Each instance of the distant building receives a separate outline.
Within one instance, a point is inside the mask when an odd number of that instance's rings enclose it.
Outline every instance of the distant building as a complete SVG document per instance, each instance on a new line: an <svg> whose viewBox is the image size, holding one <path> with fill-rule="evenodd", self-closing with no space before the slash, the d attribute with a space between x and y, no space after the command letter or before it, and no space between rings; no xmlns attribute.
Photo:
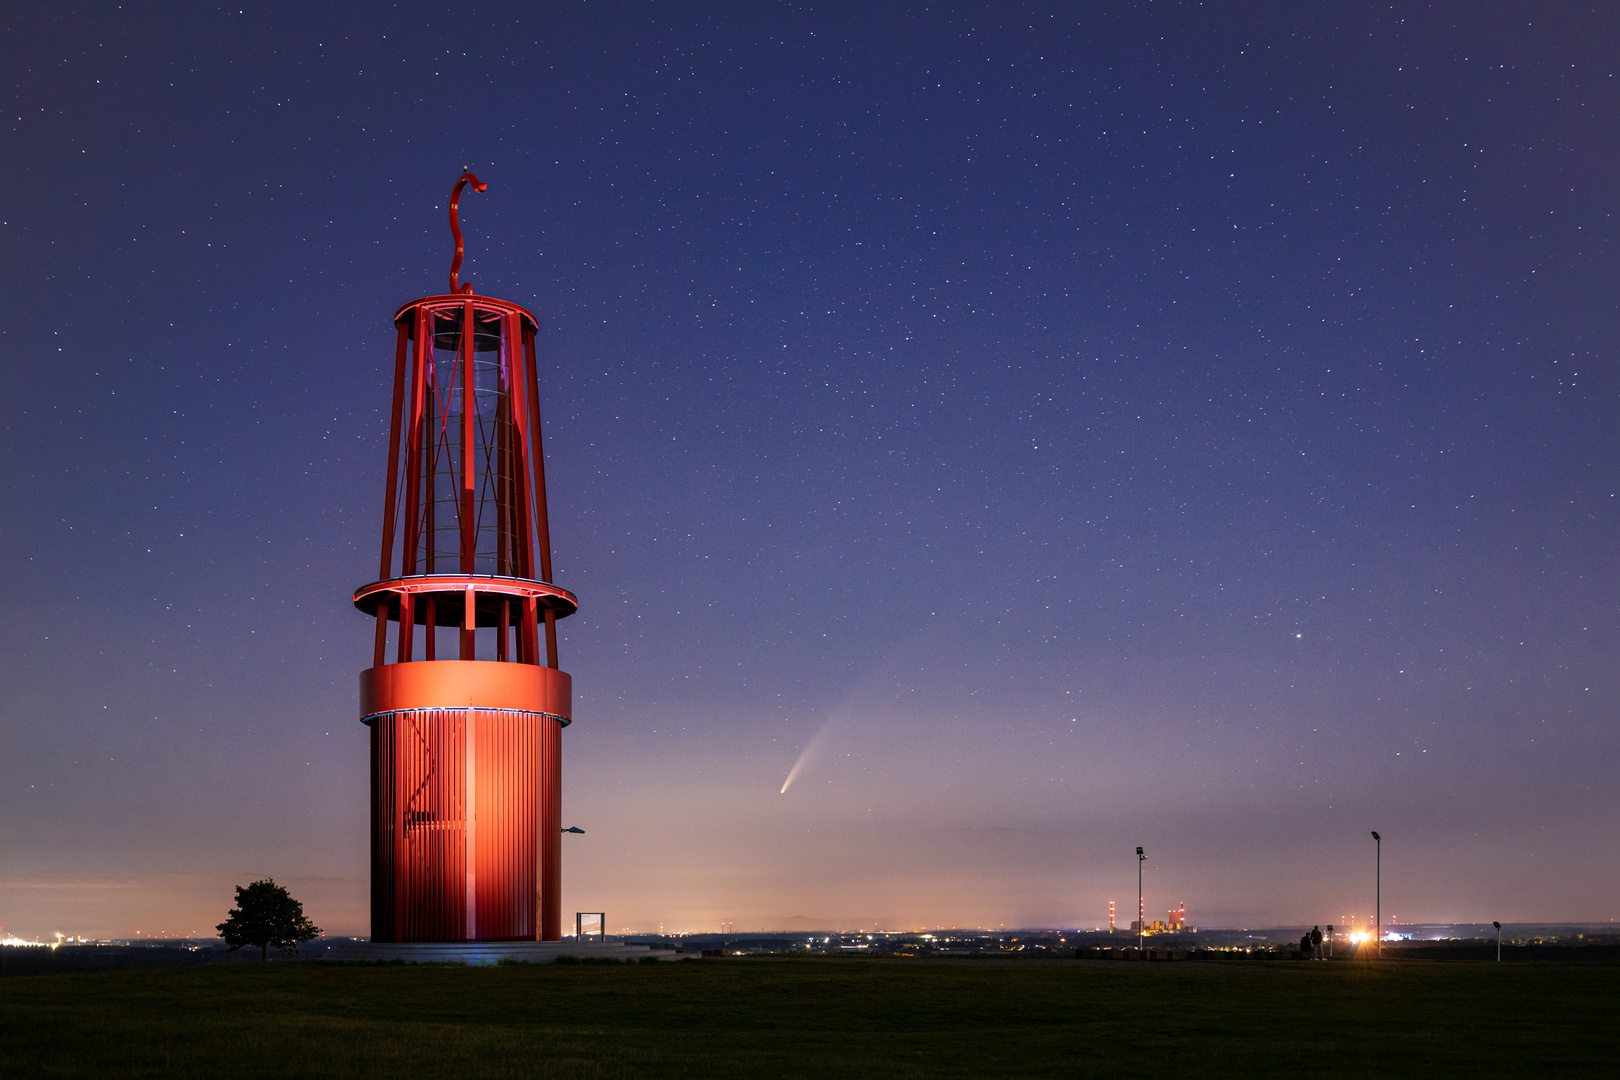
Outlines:
<svg viewBox="0 0 1620 1080"><path fill-rule="evenodd" d="M1186 930L1184 904L1180 908L1169 911L1167 920L1153 920L1145 921L1145 931L1143 928L1145 920L1133 920L1129 927L1131 932L1149 935L1178 933ZM1111 922L1110 929L1114 929Z"/></svg>

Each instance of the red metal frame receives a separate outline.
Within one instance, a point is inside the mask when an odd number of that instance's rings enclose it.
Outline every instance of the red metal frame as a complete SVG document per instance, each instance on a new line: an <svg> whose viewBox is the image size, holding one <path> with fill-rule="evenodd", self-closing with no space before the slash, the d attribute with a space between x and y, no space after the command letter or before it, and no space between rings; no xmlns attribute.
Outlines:
<svg viewBox="0 0 1620 1080"><path fill-rule="evenodd" d="M355 590L352 602L375 620L374 663L361 677L362 718L372 731L372 937L381 941L560 940L560 731L571 719L571 679L558 669L556 621L577 611L577 597L552 583L535 354L536 318L520 305L476 294L458 279L463 252L458 207L463 186L488 187L466 171L451 192L450 221L456 245L448 294L417 298L399 309L379 578ZM438 627L457 628L457 660L437 659Z"/></svg>

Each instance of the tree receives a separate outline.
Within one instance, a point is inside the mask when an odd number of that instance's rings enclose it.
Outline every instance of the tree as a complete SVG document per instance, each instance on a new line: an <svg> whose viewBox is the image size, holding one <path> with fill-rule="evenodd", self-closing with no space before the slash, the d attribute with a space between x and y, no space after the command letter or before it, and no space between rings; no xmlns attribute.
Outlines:
<svg viewBox="0 0 1620 1080"><path fill-rule="evenodd" d="M218 924L216 928L232 952L247 944L261 948L261 959L267 959L268 948L273 946L283 953L296 952L298 944L311 939L323 932L304 915L301 903L290 896L286 889L267 878L236 889L236 906L231 909L225 922Z"/></svg>

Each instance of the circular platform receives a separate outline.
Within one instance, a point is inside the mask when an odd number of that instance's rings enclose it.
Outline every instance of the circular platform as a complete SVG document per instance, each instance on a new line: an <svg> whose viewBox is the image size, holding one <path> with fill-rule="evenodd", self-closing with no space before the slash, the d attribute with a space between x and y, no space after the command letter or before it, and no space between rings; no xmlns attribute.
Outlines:
<svg viewBox="0 0 1620 1080"><path fill-rule="evenodd" d="M401 619L401 598L408 594L414 597L414 623L425 626L428 609L432 607L436 624L445 627L462 625L467 608L467 592L471 590L474 615L478 627L498 627L502 605L508 601L534 600L541 611L551 610L558 620L578 612L578 598L568 590L532 579L492 575L422 574L376 581L359 587L353 592L353 604L364 614L375 616L381 608L394 621Z"/></svg>

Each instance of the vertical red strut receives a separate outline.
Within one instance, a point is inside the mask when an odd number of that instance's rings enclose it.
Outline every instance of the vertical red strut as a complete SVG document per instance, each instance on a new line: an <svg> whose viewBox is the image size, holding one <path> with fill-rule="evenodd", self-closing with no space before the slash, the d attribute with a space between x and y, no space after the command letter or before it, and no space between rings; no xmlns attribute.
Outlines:
<svg viewBox="0 0 1620 1080"><path fill-rule="evenodd" d="M474 372L475 318L473 301L463 304L462 329L462 410L461 454L460 565L462 574L469 575L475 573L477 532L474 507L475 491L475 422L477 415ZM460 639L460 660L475 660L475 608L470 587L466 593L466 606Z"/></svg>
<svg viewBox="0 0 1620 1080"><path fill-rule="evenodd" d="M551 556L539 404L537 386L534 333L531 329L524 334L525 369L529 402L532 415L533 451L532 455L535 487L536 538L539 554L541 580L548 582L552 579ZM548 605L544 613L545 624L547 667L558 668L558 654L554 610Z"/></svg>
<svg viewBox="0 0 1620 1080"><path fill-rule="evenodd" d="M397 324L396 352L394 385L390 418L390 436L387 474L390 479L386 495L379 578L389 577L395 529L396 502L398 487L394 480L397 473L400 438L399 418L405 382L406 362L409 332L404 322ZM381 666L385 658L388 612L379 606L376 622L374 649L374 666Z"/></svg>

